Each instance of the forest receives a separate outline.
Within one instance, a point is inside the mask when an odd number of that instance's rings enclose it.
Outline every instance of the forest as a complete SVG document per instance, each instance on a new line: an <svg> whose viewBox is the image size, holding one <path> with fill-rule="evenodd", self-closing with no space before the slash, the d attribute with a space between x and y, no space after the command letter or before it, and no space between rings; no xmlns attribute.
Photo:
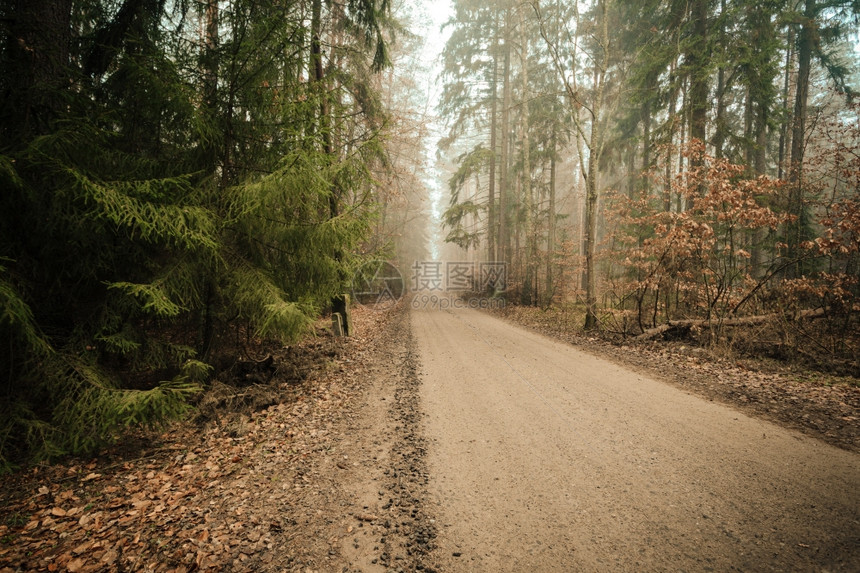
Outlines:
<svg viewBox="0 0 860 573"><path fill-rule="evenodd" d="M131 428L161 424L184 415L212 376L270 344L284 345L311 334L320 315L344 308L354 272L369 260L394 260L401 269L430 256L433 218L428 180L436 170L444 180L444 257L507 263L507 288L490 294L515 304L570 312L576 328L624 338L679 334L780 356L799 354L857 376L860 251L860 122L856 0L729 0L455 1L443 30L448 34L439 65L440 100L429 103L415 22L433 6L384 0L1 0L0 5L0 365L0 470L30 460L96 452ZM732 328L743 323L760 329L741 341ZM444 123L441 140L432 127Z"/></svg>
<svg viewBox="0 0 860 573"><path fill-rule="evenodd" d="M558 312L552 316L573 328L643 341L659 335L691 338L697 343L784 359L800 356L813 366L858 374L858 249L860 237L860 110L855 99L858 82L857 22L860 4L852 1L593 1L455 2L444 56L440 110L447 127L439 146L449 170L449 202L443 215L448 240L460 255L508 263L508 301Z"/></svg>
<svg viewBox="0 0 860 573"><path fill-rule="evenodd" d="M392 154L390 140L406 147L418 128L388 112L412 95L408 83L392 91L393 42L401 27L384 0L349 0L344 3L262 0L211 1L129 0L13 0L0 2L0 188L0 371L0 469L18 461L97 451L129 428L162 423L180 416L215 372L256 351L262 339L287 343L308 334L319 313L343 304L353 269L366 259L393 256L392 237L409 216L408 193L397 191L397 185L409 187L410 167ZM404 32L398 48L407 51L411 36Z"/></svg>

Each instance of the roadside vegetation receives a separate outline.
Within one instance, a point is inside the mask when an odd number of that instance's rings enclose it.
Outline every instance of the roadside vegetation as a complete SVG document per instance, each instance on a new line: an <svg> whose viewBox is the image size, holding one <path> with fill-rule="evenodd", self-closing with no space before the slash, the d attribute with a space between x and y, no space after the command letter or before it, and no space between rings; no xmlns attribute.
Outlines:
<svg viewBox="0 0 860 573"><path fill-rule="evenodd" d="M839 375L860 376L860 142L856 37L860 5L853 1L745 2L596 0L589 3L458 0L445 55L442 111L449 129L439 148L450 165L450 203L445 215L450 258L507 262L507 302L553 313L572 329L617 340L680 339L709 349L775 359Z"/></svg>
<svg viewBox="0 0 860 573"><path fill-rule="evenodd" d="M419 160L417 119L399 111L415 90L390 70L414 39L407 32L396 50L394 39L402 25L385 1L366 1L332 5L318 0L290 3L270 1L36 0L0 4L0 293L0 474L21 462L95 453L137 427L156 427L183 415L214 378L244 362L266 359L267 347L280 348L310 334L319 314L344 304L354 269L368 259L397 256L393 236L409 237L404 222L419 219L423 207L410 174Z"/></svg>

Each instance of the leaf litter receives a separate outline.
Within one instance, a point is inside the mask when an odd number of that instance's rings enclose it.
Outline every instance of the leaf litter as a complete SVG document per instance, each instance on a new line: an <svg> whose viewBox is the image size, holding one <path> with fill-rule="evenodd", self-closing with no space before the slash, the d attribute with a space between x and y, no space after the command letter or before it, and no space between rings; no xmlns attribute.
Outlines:
<svg viewBox="0 0 860 573"><path fill-rule="evenodd" d="M331 530L347 517L353 529L379 519L368 511L356 516L323 514L323 509L350 505L333 471L344 472L328 461L348 457L340 453L350 442L343 432L358 415L357 410L376 347L387 343L383 334L392 314L357 308L353 317L358 335L338 340L326 333L273 353L274 363L293 361L265 383L240 388L216 382L211 393L201 403L197 420L171 426L161 433L137 434L93 460L68 459L54 465L38 465L4 477L0 497L0 573L23 571L149 571L153 572L315 570L338 560L338 538L307 540L307 529ZM294 374L297 367L304 373L298 379ZM304 535L304 543L292 543Z"/></svg>

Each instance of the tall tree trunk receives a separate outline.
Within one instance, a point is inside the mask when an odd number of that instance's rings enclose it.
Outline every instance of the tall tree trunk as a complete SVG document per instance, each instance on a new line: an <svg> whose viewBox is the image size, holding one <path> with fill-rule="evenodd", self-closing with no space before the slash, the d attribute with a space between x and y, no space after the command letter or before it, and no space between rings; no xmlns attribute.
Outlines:
<svg viewBox="0 0 860 573"><path fill-rule="evenodd" d="M579 169L575 170L574 174L576 197L579 200L577 206L577 214L579 218L578 233L578 242L580 256L584 259L587 248L586 241L586 218L587 188L586 182L587 176L587 170L585 162L582 158L585 153L585 145L582 131L577 129L575 132L575 141L577 153L577 160L579 163ZM584 292L587 288L587 274L584 264L579 278L579 288Z"/></svg>
<svg viewBox="0 0 860 573"><path fill-rule="evenodd" d="M687 58L690 68L690 84L689 93L690 115L690 138L706 142L708 99L708 80L709 76L707 63L708 45L708 0L693 0L691 11L691 17L693 21L693 30L694 40L688 53ZM697 159L694 165L701 165L701 160Z"/></svg>
<svg viewBox="0 0 860 573"><path fill-rule="evenodd" d="M512 254L513 264L512 275L518 279L522 278L522 253L520 247L520 242L522 227L520 223L520 214L519 210L521 205L520 194L522 187L522 182L521 178L513 178L512 183L514 187L512 206L513 211L512 216L513 246Z"/></svg>
<svg viewBox="0 0 860 573"><path fill-rule="evenodd" d="M535 301L535 292L532 284L536 276L537 240L535 229L536 223L531 177L529 124L530 120L529 111L529 67L528 63L529 41L521 11L520 16L521 68L520 73L522 102L521 106L522 158L522 194L525 212L524 228L526 233L526 244L525 273L521 295L521 303L525 305L532 305Z"/></svg>
<svg viewBox="0 0 860 573"><path fill-rule="evenodd" d="M770 106L774 105L775 94L770 90L774 80L769 74L762 77L764 70L759 73L757 81L761 85L757 91L755 116L754 121L754 172L756 176L763 176L767 174L767 138ZM758 46L763 50L769 50L775 39L776 34L771 14L762 7L757 7L755 20L757 31ZM763 275L762 260L762 251L761 247L765 232L761 227L752 231L750 251L750 274L757 278Z"/></svg>
<svg viewBox="0 0 860 573"><path fill-rule="evenodd" d="M496 242L498 231L495 193L497 153L497 113L498 79L499 36L498 23L498 15L496 13L494 23L493 68L491 83L490 135L490 154L488 200L488 221L487 226L488 248L488 261L493 262L497 261Z"/></svg>
<svg viewBox="0 0 860 573"><path fill-rule="evenodd" d="M664 210L669 213L672 208L672 193L673 157L672 146L674 142L675 132L675 126L677 119L677 99L679 90L672 86L669 98L667 147L666 154L666 161L664 177L665 181L664 186ZM676 59L674 56L670 62L669 79L670 86L675 80L675 75Z"/></svg>
<svg viewBox="0 0 860 573"><path fill-rule="evenodd" d="M319 99L319 106L317 126L322 137L324 153L330 156L334 155L329 124L329 116L326 89L324 81L324 73L321 40L322 26L322 0L313 0L312 7L311 33L312 37L311 50L311 67ZM330 214L332 218L338 216L338 202L337 195L334 191L330 197Z"/></svg>
<svg viewBox="0 0 860 573"><path fill-rule="evenodd" d="M601 19L601 28L600 39L602 52L600 65L595 66L594 79L594 98L592 110L588 165L586 183L585 261L586 265L586 315L584 329L589 330L597 328L597 304L596 267L595 263L597 234L597 214L599 187L599 165L604 143L604 129L602 118L604 104L605 78L609 65L609 41L607 7L607 0L600 0L598 7Z"/></svg>
<svg viewBox="0 0 860 573"><path fill-rule="evenodd" d="M767 139L769 115L767 105L759 104L756 109L755 128L755 142L754 165L756 176L767 175Z"/></svg>
<svg viewBox="0 0 860 573"><path fill-rule="evenodd" d="M548 218L547 247L546 286L545 306L548 306L552 304L554 293L554 277L553 268L555 247L556 223L556 173L557 133L554 126L551 138L549 197Z"/></svg>
<svg viewBox="0 0 860 573"><path fill-rule="evenodd" d="M804 9L805 20L801 28L797 43L798 69L796 84L789 173L790 191L789 212L796 217L795 221L789 224L789 234L787 238L788 254L791 259L797 258L805 223L805 210L803 202L803 164L805 148L805 136L812 51L813 51L813 32L812 28L815 24L815 0L805 0ZM799 276L803 273L798 263L788 269L789 276Z"/></svg>
<svg viewBox="0 0 860 573"><path fill-rule="evenodd" d="M753 105L751 89L748 87L745 94L744 105L744 165L748 174L752 172L754 152L753 123Z"/></svg>
<svg viewBox="0 0 860 573"><path fill-rule="evenodd" d="M217 123L219 58L218 47L219 43L218 32L219 11L217 0L209 0L205 5L203 15L203 35L202 80L204 111L208 119L213 125ZM215 311L217 303L217 269L210 267L206 281L205 300L203 307L202 329L200 341L199 355L205 360L209 359L213 346L215 322ZM218 171L219 152L217 140L207 138L203 151L204 169L214 176ZM227 186L227 167L225 163L222 169L220 183L222 189ZM226 137L221 150L222 159L226 161L227 150L230 144Z"/></svg>
<svg viewBox="0 0 860 573"><path fill-rule="evenodd" d="M322 0L312 0L310 69L313 75L316 91L319 98L318 119L316 125L322 139L324 154L333 162L335 158L330 128L327 87L325 81L322 52ZM348 303L346 295L335 295L331 300L333 314L340 314L342 321L342 333L349 337L351 328L348 311ZM329 198L329 218L334 219L339 216L339 189L332 183ZM339 262L343 257L339 247L335 247L334 259Z"/></svg>
<svg viewBox="0 0 860 573"><path fill-rule="evenodd" d="M210 0L205 4L203 34L204 53L202 70L204 91L204 101L209 110L214 110L217 106L218 54L219 39L218 35L219 23L219 9L217 0Z"/></svg>
<svg viewBox="0 0 860 573"><path fill-rule="evenodd" d="M620 160L626 172L624 178L626 182L628 199L632 201L636 200L640 190L637 179L637 173L635 167L635 160L638 152L638 148L631 136L627 143L626 149L619 153L622 157Z"/></svg>
<svg viewBox="0 0 860 573"><path fill-rule="evenodd" d="M715 150L715 157L720 158L723 156L723 148L725 140L726 130L726 120L725 115L726 107L725 103L726 81L725 77L726 71L725 57L721 57L718 69L716 94L717 104L715 123L715 130L713 142ZM725 26L726 0L721 0L720 7L719 49L724 52L727 47L726 31Z"/></svg>
<svg viewBox="0 0 860 573"><path fill-rule="evenodd" d="M681 83L680 90L681 103L678 151L678 173L683 174L686 168L684 154L684 148L687 142L687 132L688 116L687 101L688 97L687 78L683 78ZM686 211L686 197L682 195L677 195L678 212Z"/></svg>
<svg viewBox="0 0 860 573"><path fill-rule="evenodd" d="M642 166L639 176L640 182L638 186L644 191L643 195L650 195L650 179L649 174L652 168L652 136L651 132L653 115L653 104L652 100L649 96L643 105L641 116L643 127ZM654 87L654 83L649 81L648 88L651 93Z"/></svg>
<svg viewBox="0 0 860 573"><path fill-rule="evenodd" d="M756 117L756 125L755 129L756 133L754 169L757 176L766 175L767 168L766 161L767 137L767 108L763 105L759 105ZM761 247L765 232L763 228L757 228L752 233L750 251L751 255L750 260L750 272L752 276L757 278L761 276L763 272L762 263L762 249Z"/></svg>
<svg viewBox="0 0 860 573"><path fill-rule="evenodd" d="M787 31L785 67L784 72L783 94L782 107L788 114L789 106L789 97L791 89L791 79L793 72L793 63L795 51L795 30L793 25L789 24ZM778 160L778 178L781 179L785 176L785 161L786 149L790 148L791 135L787 128L790 122L793 126L793 119L789 122L783 122L780 127L779 153Z"/></svg>
<svg viewBox="0 0 860 573"><path fill-rule="evenodd" d="M796 86L794 108L794 119L792 127L792 137L790 159L790 177L793 182L799 182L802 172L802 165L805 148L804 141L805 128L807 116L807 109L813 40L813 34L810 28L815 23L810 21L802 26L798 40L797 50L798 58L798 72ZM811 19L814 15L814 0L805 0L805 15Z"/></svg>
<svg viewBox="0 0 860 573"><path fill-rule="evenodd" d="M9 20L8 35L2 61L4 78L2 82L3 92L0 96L0 148L27 143L32 137L49 133L63 105L63 93L69 89L69 52L71 37L71 20L72 0L8 0L2 13Z"/></svg>
<svg viewBox="0 0 860 573"><path fill-rule="evenodd" d="M508 169L509 159L509 141L510 137L509 130L511 99L512 99L510 80L511 34L510 8L505 8L504 47L503 80L503 95L501 125L501 146L499 184L499 245L497 249L500 255L500 260L506 264L510 264L509 233L508 229L509 193Z"/></svg>
<svg viewBox="0 0 860 573"><path fill-rule="evenodd" d="M595 259L596 249L596 233L598 186L598 176L597 161L592 157L589 161L586 179L585 224L585 239L586 307L586 317L584 326L586 330L594 329L597 325L597 304ZM596 134L600 131L599 127L594 125L591 139L593 144L598 137Z"/></svg>

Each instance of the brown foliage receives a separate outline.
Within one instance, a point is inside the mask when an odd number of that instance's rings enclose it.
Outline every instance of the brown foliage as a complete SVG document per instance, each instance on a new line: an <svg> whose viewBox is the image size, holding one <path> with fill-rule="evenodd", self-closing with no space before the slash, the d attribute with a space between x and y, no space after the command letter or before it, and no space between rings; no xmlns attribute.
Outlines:
<svg viewBox="0 0 860 573"><path fill-rule="evenodd" d="M860 156L836 145L828 148L829 156L818 160L841 173L840 192L818 203L819 220L810 228L818 236L804 243L791 259L779 231L797 218L778 209L788 191L785 182L766 177L749 178L745 167L705 155L700 144L684 149L684 154L695 167L678 174L672 181L655 180L687 206L685 211L665 211L663 201L651 196L635 199L616 197L613 205L624 233L613 237L623 248L616 252L612 291L616 301L608 325L626 335L647 332L679 332L661 325L686 324L683 336L698 337L709 344L722 340L761 353L760 340L744 340L742 335L727 330L748 324L742 317L766 317L772 325L767 336L782 358L788 355L830 356L839 363L851 362L847 370L856 371L857 332L858 256L860 249L860 204L856 192L860 187ZM800 263L806 274L790 279L784 270ZM824 318L813 327L795 320L799 316ZM804 352L811 346L817 348L814 353Z"/></svg>
<svg viewBox="0 0 860 573"><path fill-rule="evenodd" d="M663 211L653 196L631 201L618 198L616 207L628 235L621 240L626 247L622 264L625 270L618 294L621 308L635 311L634 325L643 330L669 320L684 318L703 318L716 321L737 313L751 300L751 294L760 289L763 265L754 262L752 251L758 249L761 257L761 245L754 242L758 229L771 234L791 217L774 211L767 205L782 189L781 182L767 177L745 178L745 167L705 155L699 143L685 150L685 157L698 158L697 166L679 174L670 182L662 182L673 194L683 198L689 209L681 211ZM770 268L765 269L764 277L773 276L779 245L774 243Z"/></svg>

